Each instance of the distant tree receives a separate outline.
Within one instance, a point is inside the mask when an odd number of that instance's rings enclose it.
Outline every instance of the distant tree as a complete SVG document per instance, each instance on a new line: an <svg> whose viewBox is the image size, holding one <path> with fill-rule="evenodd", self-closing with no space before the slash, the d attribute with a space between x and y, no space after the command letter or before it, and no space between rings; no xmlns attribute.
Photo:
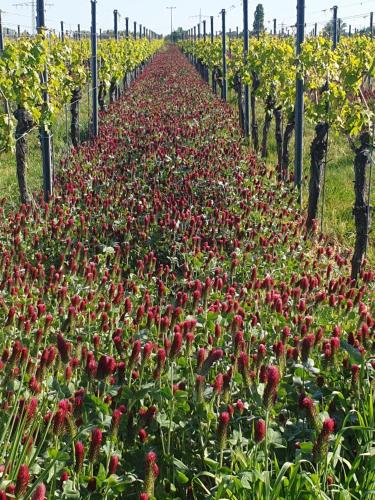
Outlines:
<svg viewBox="0 0 375 500"><path fill-rule="evenodd" d="M172 34L167 36L166 39L167 40L175 42L178 40L182 39L184 34L184 31L182 27L178 27L176 31L175 29Z"/></svg>
<svg viewBox="0 0 375 500"><path fill-rule="evenodd" d="M333 36L333 20L330 20L325 26L323 29L323 33L328 36L331 37ZM346 34L347 24L343 22L339 23L338 21L337 26L337 30L339 35L344 35Z"/></svg>
<svg viewBox="0 0 375 500"><path fill-rule="evenodd" d="M262 33L264 30L264 8L262 4L258 4L254 13L254 17L253 28L255 34Z"/></svg>
<svg viewBox="0 0 375 500"><path fill-rule="evenodd" d="M359 31L360 34L363 35L367 34L370 35L371 33L371 28L369 27L365 28L361 28Z"/></svg>

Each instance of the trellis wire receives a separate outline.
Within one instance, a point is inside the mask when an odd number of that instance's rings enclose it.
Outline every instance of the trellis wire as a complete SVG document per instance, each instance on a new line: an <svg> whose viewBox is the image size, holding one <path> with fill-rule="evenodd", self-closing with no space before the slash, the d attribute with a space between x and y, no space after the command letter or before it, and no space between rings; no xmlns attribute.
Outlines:
<svg viewBox="0 0 375 500"><path fill-rule="evenodd" d="M76 103L80 104L83 99L77 99L75 100L64 104L62 109L65 113L65 136L68 144L71 140L70 135L68 131L69 126L68 123L68 114L69 106ZM20 140L30 135L37 129L39 125L35 124L26 132L17 137L14 141L15 144ZM89 87L88 90L88 119L90 123L90 99L91 93L93 89ZM8 120L8 127L9 127L8 131L10 132L10 120ZM1 148L0 153L4 153L6 150ZM10 111L7 111L8 117L10 117ZM52 133L50 137L55 137ZM81 132L81 126L80 128L80 134ZM78 138L81 140L81 137ZM1 88L0 91L1 93Z"/></svg>
<svg viewBox="0 0 375 500"><path fill-rule="evenodd" d="M374 158L375 136L375 120L372 127L372 136L371 153L369 169L368 190L367 204L368 206L368 219L367 232L368 230L366 241L365 254L365 258L367 258L368 249L369 243L370 225L371 221L371 205L372 183L372 170L374 162Z"/></svg>

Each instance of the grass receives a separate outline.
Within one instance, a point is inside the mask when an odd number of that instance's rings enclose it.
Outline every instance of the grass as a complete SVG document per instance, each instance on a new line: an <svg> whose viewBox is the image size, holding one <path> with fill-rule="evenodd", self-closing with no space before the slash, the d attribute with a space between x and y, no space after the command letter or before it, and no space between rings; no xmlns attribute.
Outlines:
<svg viewBox="0 0 375 500"><path fill-rule="evenodd" d="M354 155L348 144L347 139L330 132L326 176L325 201L323 211L320 203L319 216L319 225L323 214L323 232L350 250L354 248L355 236L355 227L352 212L354 201L354 171L353 167ZM304 157L303 204L305 209L307 205L310 162L310 146L314 136L314 128L311 123L305 121L304 140ZM264 161L269 165L275 166L277 162L277 156L274 123L273 119L270 131L268 146L268 156ZM375 251L374 232L370 231L368 250L368 259L371 266L375 267ZM264 114L264 108L260 100L257 100L257 114L259 125L260 143L261 138ZM371 185L372 199L372 206L375 194L375 158L373 158L373 172ZM233 106L237 106L236 97L233 90L229 90L229 101ZM291 169L294 163L294 137L290 147Z"/></svg>
<svg viewBox="0 0 375 500"><path fill-rule="evenodd" d="M19 204L19 195L16 171L15 154L12 152L0 155L0 198L5 198L5 207L10 210ZM70 106L66 106L58 114L52 127L53 139L53 147L54 167L57 168L61 159L69 153L71 147L70 134ZM41 190L43 185L42 170L42 163L38 129L36 128L30 132L28 139L28 165L27 174L29 193L35 193ZM88 136L89 114L91 104L87 89L82 92L82 99L80 103L80 134L82 142Z"/></svg>

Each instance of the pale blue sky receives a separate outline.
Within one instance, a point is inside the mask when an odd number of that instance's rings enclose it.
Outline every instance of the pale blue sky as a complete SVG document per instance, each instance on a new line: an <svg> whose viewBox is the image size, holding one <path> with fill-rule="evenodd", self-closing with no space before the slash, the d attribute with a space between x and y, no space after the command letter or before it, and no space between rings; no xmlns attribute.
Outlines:
<svg viewBox="0 0 375 500"><path fill-rule="evenodd" d="M117 8L121 15L120 26L123 30L126 15L130 18L131 24L136 21L157 32L167 34L170 30L170 11L166 8L173 5L177 8L173 11L174 21L174 27L182 26L187 29L198 22L198 17L194 18L189 16L198 16L201 8L203 15L215 15L215 29L220 29L218 13L223 7L228 11L228 17L227 26L233 29L242 24L242 0L236 0L124 0L98 0L98 25L104 29L112 27L113 19L113 10ZM306 0L306 15L307 29L311 30L315 21L320 28L331 16L329 9L336 4L339 8L339 16L354 27L360 27L369 25L369 12L375 10L375 0L334 0L330 2L326 0ZM80 23L83 29L89 29L90 23L90 0L45 0L54 5L47 7L47 22L49 28L58 28L60 20L64 20L67 28L75 29L76 24ZM283 23L288 26L294 24L296 8L296 0L262 0L265 10L266 28L271 28L273 18L277 18L279 24ZM3 11L3 25L15 28L19 24L26 29L31 25L31 7L13 7L16 2L23 3L28 0L0 0L0 7ZM249 0L250 24L252 24L253 13L257 2Z"/></svg>

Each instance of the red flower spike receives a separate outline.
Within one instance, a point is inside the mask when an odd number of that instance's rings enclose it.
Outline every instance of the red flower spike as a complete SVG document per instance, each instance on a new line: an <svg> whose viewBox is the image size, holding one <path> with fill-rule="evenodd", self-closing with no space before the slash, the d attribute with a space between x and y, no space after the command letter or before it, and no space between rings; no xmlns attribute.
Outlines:
<svg viewBox="0 0 375 500"><path fill-rule="evenodd" d="M266 409L270 409L270 408L274 403L275 399L277 395L277 387L280 379L280 375L277 366L269 366L267 370L267 382L264 390L263 399L263 403Z"/></svg>
<svg viewBox="0 0 375 500"><path fill-rule="evenodd" d="M148 435L147 431L143 428L138 431L138 435L141 442L143 444L147 441Z"/></svg>
<svg viewBox="0 0 375 500"><path fill-rule="evenodd" d="M18 497L22 496L26 491L28 487L30 479L30 474L29 469L27 465L24 464L20 466L17 476L15 486L15 495Z"/></svg>
<svg viewBox="0 0 375 500"><path fill-rule="evenodd" d="M322 429L313 447L313 458L315 463L318 463L323 460L326 456L328 449L328 445L329 437L334 431L335 425L335 421L331 418L326 418L323 423Z"/></svg>
<svg viewBox="0 0 375 500"><path fill-rule="evenodd" d="M119 457L116 455L112 455L114 456L111 456L109 464L108 473L110 475L116 474L119 463Z"/></svg>
<svg viewBox="0 0 375 500"><path fill-rule="evenodd" d="M170 351L170 356L171 360L173 360L179 355L182 345L183 338L181 333L177 332L174 336Z"/></svg>
<svg viewBox="0 0 375 500"><path fill-rule="evenodd" d="M266 423L263 419L259 419L255 422L254 431L254 439L256 443L258 443L262 442L265 438L267 430L266 427Z"/></svg>
<svg viewBox="0 0 375 500"><path fill-rule="evenodd" d="M229 423L231 418L229 413L227 412L222 412L219 417L219 422L217 430L217 434L219 449L222 450L225 448L227 436L227 431Z"/></svg>
<svg viewBox="0 0 375 500"><path fill-rule="evenodd" d="M156 462L157 458L156 453L152 452L147 453L146 458L146 465L145 488L148 495L154 495L154 489L156 480L159 474L159 470Z"/></svg>
<svg viewBox="0 0 375 500"><path fill-rule="evenodd" d="M63 483L69 479L69 475L67 471L63 471L60 478L61 483Z"/></svg>
<svg viewBox="0 0 375 500"><path fill-rule="evenodd" d="M36 488L31 498L33 499L31 500L44 500L47 498L46 495L47 492L46 487L43 482L36 487Z"/></svg>
<svg viewBox="0 0 375 500"><path fill-rule="evenodd" d="M90 447L89 449L88 456L89 461L92 463L96 462L97 458L98 458L102 441L102 431L97 428L92 431Z"/></svg>
<svg viewBox="0 0 375 500"><path fill-rule="evenodd" d="M83 443L79 441L77 442L76 442L74 447L75 465L75 471L78 473L82 470L85 452Z"/></svg>
<svg viewBox="0 0 375 500"><path fill-rule="evenodd" d="M335 427L335 423L334 419L330 418L328 418L324 420L323 424L322 433L328 435L334 432Z"/></svg>

